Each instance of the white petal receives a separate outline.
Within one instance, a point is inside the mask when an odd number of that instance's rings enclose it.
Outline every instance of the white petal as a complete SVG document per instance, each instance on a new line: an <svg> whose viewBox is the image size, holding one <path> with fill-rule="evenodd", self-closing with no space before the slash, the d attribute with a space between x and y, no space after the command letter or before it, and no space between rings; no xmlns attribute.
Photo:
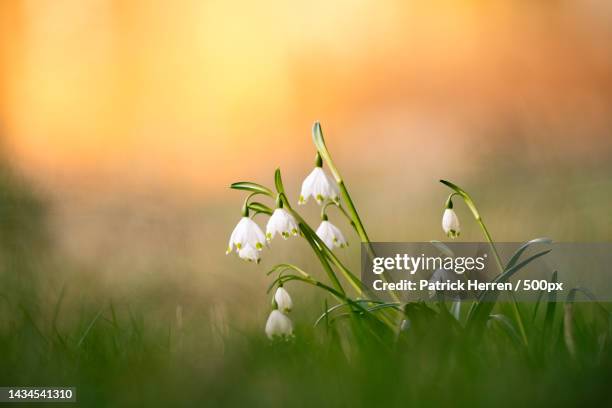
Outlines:
<svg viewBox="0 0 612 408"><path fill-rule="evenodd" d="M308 199L311 196L320 204L327 199L331 199L337 201L339 192L337 184L327 175L321 167L315 167L303 183L299 203L304 204Z"/></svg>
<svg viewBox="0 0 612 408"><path fill-rule="evenodd" d="M460 227L459 220L456 214L453 209L447 208L444 212L442 220L442 226L443 230L449 237L454 238L459 235L460 231Z"/></svg>
<svg viewBox="0 0 612 408"><path fill-rule="evenodd" d="M290 312L293 306L292 300L288 292L282 287L278 287L275 293L274 298L279 310L285 313Z"/></svg>
<svg viewBox="0 0 612 408"><path fill-rule="evenodd" d="M244 224L245 226L244 219L247 217L242 217L233 230L231 234L226 253L230 253L235 247L239 250L242 246L244 242Z"/></svg>
<svg viewBox="0 0 612 408"><path fill-rule="evenodd" d="M270 314L266 323L265 330L266 335L271 339L278 337L289 337L293 335L293 326L291 320L284 314L278 310L274 309Z"/></svg>
<svg viewBox="0 0 612 408"><path fill-rule="evenodd" d="M258 263L260 260L260 252L253 247L248 243L242 247L238 252L239 257L246 260L250 262L254 262Z"/></svg>
<svg viewBox="0 0 612 408"><path fill-rule="evenodd" d="M297 235L297 225L292 215L285 210L281 208L277 208L269 219L266 230L266 239L271 240L277 233L282 235L285 239L289 237L289 235Z"/></svg>
<svg viewBox="0 0 612 408"><path fill-rule="evenodd" d="M320 225L316 231L317 236L323 241L328 248L333 249L334 245L334 239L333 234L329 226L329 221L322 221Z"/></svg>
<svg viewBox="0 0 612 408"><path fill-rule="evenodd" d="M256 223L251 219L247 217L243 217L244 225L245 243L249 244L253 247L261 251L266 242L264 233Z"/></svg>
<svg viewBox="0 0 612 408"><path fill-rule="evenodd" d="M333 236L335 246L339 247L343 247L347 245L347 242L339 228L330 223L329 224L329 229L330 229Z"/></svg>
<svg viewBox="0 0 612 408"><path fill-rule="evenodd" d="M303 182L299 199L299 204L305 204L310 196L312 195L314 182L315 181L318 167L316 167L305 179Z"/></svg>

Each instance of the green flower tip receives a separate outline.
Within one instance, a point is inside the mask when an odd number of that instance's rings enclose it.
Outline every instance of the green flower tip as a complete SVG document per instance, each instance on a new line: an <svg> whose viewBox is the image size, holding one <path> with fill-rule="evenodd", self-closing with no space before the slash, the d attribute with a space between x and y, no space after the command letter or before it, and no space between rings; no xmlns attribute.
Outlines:
<svg viewBox="0 0 612 408"><path fill-rule="evenodd" d="M453 239L457 238L460 234L460 232L453 229L452 229L448 231L447 235L448 237Z"/></svg>
<svg viewBox="0 0 612 408"><path fill-rule="evenodd" d="M324 165L323 164L322 158L319 152L317 151L315 159L315 166L320 168Z"/></svg>

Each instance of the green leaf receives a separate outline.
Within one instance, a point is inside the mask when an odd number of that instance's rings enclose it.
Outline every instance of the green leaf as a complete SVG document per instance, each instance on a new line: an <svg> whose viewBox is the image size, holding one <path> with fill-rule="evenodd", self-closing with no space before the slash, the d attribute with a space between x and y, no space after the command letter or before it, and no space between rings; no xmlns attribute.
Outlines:
<svg viewBox="0 0 612 408"><path fill-rule="evenodd" d="M327 319L332 312L337 310L343 307L348 307L352 305L352 304L348 302L346 303L342 303L335 305L330 308L326 309L326 311L321 315L317 319L312 327L316 327L323 319ZM381 304L385 302L375 300L363 299L359 299L354 301L353 300L353 304L367 303L376 304Z"/></svg>
<svg viewBox="0 0 612 408"><path fill-rule="evenodd" d="M309 279L310 275L300 268L292 264L284 263L280 264L278 264L273 267L270 271L268 271L266 275L270 275L277 272L283 272L287 270L291 270L295 271L299 273L303 276Z"/></svg>
<svg viewBox="0 0 612 408"><path fill-rule="evenodd" d="M434 246L442 253L446 256L453 257L455 256L453 251L444 243L440 241L436 240L431 240L430 243Z"/></svg>
<svg viewBox="0 0 612 408"><path fill-rule="evenodd" d="M481 326L487 320L491 310L492 310L499 294L499 291L495 290L488 290L490 291L485 291L478 296L478 301L472 305L472 307L468 315L468 324L471 325ZM536 254L508 269L492 281L495 283L506 283L515 273L536 259L549 253L552 250L546 250Z"/></svg>
<svg viewBox="0 0 612 408"><path fill-rule="evenodd" d="M269 207L262 203L258 202L253 202L248 204L248 208L259 213L264 213L269 215L273 215L273 210Z"/></svg>
<svg viewBox="0 0 612 408"><path fill-rule="evenodd" d="M536 238L525 243L515 252L506 266L506 270L512 267L517 263L521 256L531 245L538 244L551 244L552 240L548 238Z"/></svg>
<svg viewBox="0 0 612 408"><path fill-rule="evenodd" d="M321 126L319 122L315 122L312 131L313 141L318 152L321 157L325 162L329 168L337 183L341 183L342 179L338 171L334 165L328 150L325 143Z"/></svg>
<svg viewBox="0 0 612 408"><path fill-rule="evenodd" d="M516 329L513 325L510 319L506 316L502 314L494 314L489 316L489 320L487 324L490 328L490 322L494 321L500 324L499 325L510 338L514 342L518 345L522 344L521 338L518 333Z"/></svg>
<svg viewBox="0 0 612 408"><path fill-rule="evenodd" d="M556 306L556 302L557 298L556 291L551 291L548 296L548 302L546 309L544 326L544 330L548 332L552 327ZM554 271L551 277L551 282L555 283L558 282L558 275L557 271Z"/></svg>
<svg viewBox="0 0 612 408"><path fill-rule="evenodd" d="M284 186L282 180L281 172L280 168L277 168L275 172L275 185L276 189L279 194L285 194Z"/></svg>
<svg viewBox="0 0 612 408"><path fill-rule="evenodd" d="M251 182L237 182L230 185L231 189L250 191L255 193L264 194L274 198L274 193L269 189L259 184Z"/></svg>

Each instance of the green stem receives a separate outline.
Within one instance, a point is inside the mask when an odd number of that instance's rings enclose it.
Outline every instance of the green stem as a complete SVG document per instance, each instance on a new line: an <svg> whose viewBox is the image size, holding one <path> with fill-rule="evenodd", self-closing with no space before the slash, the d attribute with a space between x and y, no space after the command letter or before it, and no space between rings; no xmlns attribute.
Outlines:
<svg viewBox="0 0 612 408"><path fill-rule="evenodd" d="M476 218L477 223L479 224L491 248L495 258L497 265L501 274L504 272L504 269L501 258L499 254L492 238L487 228L480 215L478 215L478 218Z"/></svg>
<svg viewBox="0 0 612 408"><path fill-rule="evenodd" d="M315 122L313 129L313 140L320 156L324 159L337 183L342 197L347 204L347 208L351 221L355 223L355 228L362 242L368 244L369 250L372 250L370 242L371 242L360 218L350 195L338 170L334 164L325 143L323 136L321 127L319 123Z"/></svg>
<svg viewBox="0 0 612 408"><path fill-rule="evenodd" d="M461 188L453 183L445 180L441 180L439 181L453 190L464 199L464 201L472 213L475 219L480 226L493 252L496 262L501 274L503 274L505 270L501 258L492 238L475 204L470 195ZM526 345L528 344L526 332L522 317L516 300L514 296L512 296L513 302L513 309L522 338Z"/></svg>
<svg viewBox="0 0 612 408"><path fill-rule="evenodd" d="M366 244L369 257L373 259L376 255L368 235L362 222L352 199L337 168L334 163L326 146L321 127L319 122L315 122L313 126L313 141L317 149L319 156L325 161L337 183L340 191L341 196L347 204L347 210L340 206L339 207L345 215L350 220L351 224L359 236L362 243ZM395 301L400 302L398 295L392 290L391 295ZM333 258L331 262L339 262L333 253L329 252ZM387 282L387 277L383 274L383 280ZM338 265L342 270L344 266Z"/></svg>
<svg viewBox="0 0 612 408"><path fill-rule="evenodd" d="M306 278L295 275L285 275L287 276L280 277L275 281L282 284L291 280L297 280L320 288L327 291L336 297L343 300L353 308L364 314L368 314L387 326L390 330L394 330L394 325L386 316L382 315L379 317L369 311L360 304L360 303L353 300L344 294L338 292L332 288L312 278Z"/></svg>
<svg viewBox="0 0 612 408"><path fill-rule="evenodd" d="M308 242L318 258L327 274L335 289L345 297L345 292L342 286L335 273L329 264L327 260L320 251L316 244L309 235L308 233L304 233L304 236ZM299 226L303 233L305 229L305 224L300 220Z"/></svg>

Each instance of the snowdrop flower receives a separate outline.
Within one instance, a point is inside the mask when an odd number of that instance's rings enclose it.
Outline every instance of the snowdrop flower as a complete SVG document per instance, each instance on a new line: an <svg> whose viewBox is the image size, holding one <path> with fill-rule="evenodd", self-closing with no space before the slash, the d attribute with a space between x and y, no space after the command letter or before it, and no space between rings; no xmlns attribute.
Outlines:
<svg viewBox="0 0 612 408"><path fill-rule="evenodd" d="M326 244L328 248L332 249L335 247L345 248L348 244L340 230L325 218L321 223L316 232L317 236Z"/></svg>
<svg viewBox="0 0 612 408"><path fill-rule="evenodd" d="M450 207L445 209L442 220L442 226L443 230L448 237L452 238L456 238L460 233L460 227L459 220L456 214L452 208L452 202Z"/></svg>
<svg viewBox="0 0 612 408"><path fill-rule="evenodd" d="M265 237L263 232L255 222L247 216L243 216L232 232L226 253L227 254L231 253L235 247L240 256L243 257L239 252L244 248L243 255L247 256L248 255L252 256L252 250L262 250L265 243ZM247 243L251 248L250 250L246 250Z"/></svg>
<svg viewBox="0 0 612 408"><path fill-rule="evenodd" d="M260 259L261 259L259 251L254 248L248 243L247 243L239 250L238 251L238 256L243 259L248 261L251 262L259 263Z"/></svg>
<svg viewBox="0 0 612 408"><path fill-rule="evenodd" d="M277 337L283 338L287 338L293 336L293 326L291 320L284 314L280 310L274 309L270 314L266 323L265 332L269 339L273 339Z"/></svg>
<svg viewBox="0 0 612 408"><path fill-rule="evenodd" d="M277 233L286 239L291 235L298 235L298 227L294 217L282 208L275 209L266 226L266 238L269 242Z"/></svg>
<svg viewBox="0 0 612 408"><path fill-rule="evenodd" d="M293 306L292 300L288 292L281 286L279 286L276 291L274 297L274 301L277 305L278 309L284 313L290 312Z"/></svg>
<svg viewBox="0 0 612 408"><path fill-rule="evenodd" d="M299 204L305 204L311 195L317 202L319 204L328 199L338 202L339 192L337 184L328 176L320 166L316 166L312 172L307 176L302 185L301 192L299 199Z"/></svg>

